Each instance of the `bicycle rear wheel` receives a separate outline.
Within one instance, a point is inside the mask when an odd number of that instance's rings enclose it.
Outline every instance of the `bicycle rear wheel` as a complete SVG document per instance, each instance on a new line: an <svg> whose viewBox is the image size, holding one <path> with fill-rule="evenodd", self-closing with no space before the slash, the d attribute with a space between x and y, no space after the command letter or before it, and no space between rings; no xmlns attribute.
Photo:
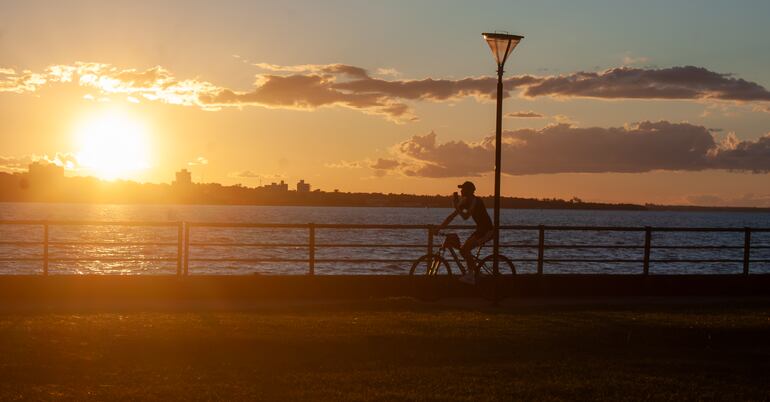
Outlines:
<svg viewBox="0 0 770 402"><path fill-rule="evenodd" d="M498 270L501 275L511 275L516 274L515 266L512 261L503 255L499 255L498 260ZM493 275L494 255L488 255L478 262L478 266L480 275Z"/></svg>
<svg viewBox="0 0 770 402"><path fill-rule="evenodd" d="M426 254L416 260L413 264L408 275L439 275L443 273L448 275L452 275L450 267L446 259L438 254Z"/></svg>

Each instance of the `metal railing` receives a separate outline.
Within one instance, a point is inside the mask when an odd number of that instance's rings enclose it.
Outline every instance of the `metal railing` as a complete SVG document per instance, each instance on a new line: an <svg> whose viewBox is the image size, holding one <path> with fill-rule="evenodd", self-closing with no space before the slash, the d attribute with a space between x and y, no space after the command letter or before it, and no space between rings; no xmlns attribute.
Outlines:
<svg viewBox="0 0 770 402"><path fill-rule="evenodd" d="M361 263L409 263L415 258L316 258L316 252L321 248L402 248L423 249L428 253L433 253L438 246L435 241L433 225L359 224L300 224L177 222L41 221L0 221L0 225L38 226L42 228L42 239L38 241L0 239L0 246L40 246L42 253L37 257L1 257L0 263L18 261L37 261L42 263L42 275L49 275L49 263L80 262L84 261L99 262L176 262L176 276L186 276L190 274L190 262L207 263L296 263L307 264L307 274L316 275L316 263L354 264ZM500 231L531 231L537 233L537 243L509 243L499 245L503 249L532 249L537 251L537 258L509 258L514 262L528 262L536 264L536 275L544 274L546 264L563 263L628 263L639 264L643 275L649 275L651 264L687 263L692 264L719 263L740 264L743 275L749 275L751 263L770 263L770 259L751 259L751 250L770 249L768 245L752 245L752 233L770 232L770 228L747 228L646 227L513 225L500 226ZM175 242L61 241L51 240L50 228L58 226L176 227L177 231ZM247 229L286 229L307 231L307 242L266 243L262 242L217 242L191 241L191 231L204 228ZM425 243L399 243L395 244L369 243L320 243L315 240L320 230L378 230L421 231L425 232ZM122 246L126 245L176 247L176 257L52 257L49 248L61 246ZM304 255L293 258L214 258L191 257L191 249L195 247L227 247L305 249ZM643 244L570 244L548 243L547 234L556 232L617 232L644 234ZM653 233L743 233L743 243L734 245L654 245ZM641 258L549 258L545 252L549 250L568 249L641 250ZM656 249L681 250L743 250L743 258L651 258L651 252ZM471 229L471 226L450 226L449 229Z"/></svg>

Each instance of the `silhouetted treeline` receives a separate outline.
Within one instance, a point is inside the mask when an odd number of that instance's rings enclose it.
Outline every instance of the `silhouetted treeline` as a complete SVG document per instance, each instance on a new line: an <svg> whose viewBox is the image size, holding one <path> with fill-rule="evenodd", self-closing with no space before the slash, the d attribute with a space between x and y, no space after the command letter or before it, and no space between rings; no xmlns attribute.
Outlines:
<svg viewBox="0 0 770 402"><path fill-rule="evenodd" d="M282 191L260 187L253 188L240 185L225 186L215 183L199 183L182 185L141 183L129 181L104 181L91 177L64 177L35 181L23 173L9 174L0 172L0 202L49 202L82 203L212 204L233 205L319 206L384 207L434 207L445 208L451 206L451 195L424 195L384 193L359 193L314 191L310 192ZM660 210L664 209L691 210L713 210L716 208L696 207L673 207L650 205L593 203L574 198L570 200L555 199L532 199L512 197L502 197L501 208L532 209L578 209L601 210ZM493 197L483 197L488 208L493 207ZM735 210L761 210L752 208L717 208Z"/></svg>

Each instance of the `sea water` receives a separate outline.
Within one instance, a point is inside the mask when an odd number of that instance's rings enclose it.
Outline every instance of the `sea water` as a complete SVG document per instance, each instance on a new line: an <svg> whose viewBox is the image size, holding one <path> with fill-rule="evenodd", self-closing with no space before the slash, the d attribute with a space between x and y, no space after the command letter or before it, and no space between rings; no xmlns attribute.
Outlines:
<svg viewBox="0 0 770 402"><path fill-rule="evenodd" d="M439 224L451 210L447 208L322 207L177 205L48 204L44 203L0 203L0 220L54 220L251 223L336 224ZM49 274L173 274L177 271L178 230L176 226L163 227L80 225L52 225L49 229ZM190 229L189 271L190 275L213 274L304 274L308 272L308 262L238 261L252 259L285 260L307 260L308 254L309 229L206 227L194 227ZM413 260L427 252L427 231L423 229L330 229L316 228L315 274L407 274ZM770 228L770 213L746 212L533 210L509 210L501 210L502 225L537 225L651 227ZM583 245L616 247L575 249L546 247L544 273L598 273L619 274L642 273L644 232L570 231L546 231L546 246ZM654 274L687 274L741 273L743 269L744 232L653 232L652 246L725 246L734 248L715 249L652 248L650 272ZM518 273L536 273L538 230L505 230L501 232L502 253L514 261ZM10 259L41 258L43 245L0 244L0 274L37 274L43 269L40 261L6 261ZM770 273L770 252L770 232L754 232L751 238L751 273ZM40 242L43 237L43 226L0 225L0 242ZM730 263L657 263L653 261L673 259L698 260L727 259ZM570 259L585 260L632 260L628 262L557 262ZM362 259L389 260L375 263L337 261ZM462 238L470 234L469 230L456 230ZM264 246L228 246L234 244L268 244ZM457 217L456 224L471 224ZM354 247L328 247L336 243ZM482 256L490 253L492 249L482 249ZM164 245L141 245L150 242ZM90 245L72 243L98 243ZM407 247L381 247L386 245Z"/></svg>

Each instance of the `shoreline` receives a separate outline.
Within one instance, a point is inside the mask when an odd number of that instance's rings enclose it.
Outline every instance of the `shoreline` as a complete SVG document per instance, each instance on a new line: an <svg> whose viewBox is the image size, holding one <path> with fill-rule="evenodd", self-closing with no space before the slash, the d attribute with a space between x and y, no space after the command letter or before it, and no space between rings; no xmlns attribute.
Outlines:
<svg viewBox="0 0 770 402"><path fill-rule="evenodd" d="M171 202L167 203L125 202L99 202L39 201L13 201L6 200L0 201L0 205L6 204L69 205L103 205L126 206L146 206L169 207L177 206L248 207L288 207L311 208L393 208L416 209L438 209L449 210L451 207L408 205L348 205L344 204L336 205L294 204L268 203L264 204L250 203L185 203ZM722 212L739 213L770 213L770 208L758 207L727 207L660 205L635 205L635 208L626 208L614 207L610 204L605 204L609 207L584 207L576 206L568 208L558 207L511 207L501 206L501 210L566 211L607 211L630 212L695 212L718 213Z"/></svg>

